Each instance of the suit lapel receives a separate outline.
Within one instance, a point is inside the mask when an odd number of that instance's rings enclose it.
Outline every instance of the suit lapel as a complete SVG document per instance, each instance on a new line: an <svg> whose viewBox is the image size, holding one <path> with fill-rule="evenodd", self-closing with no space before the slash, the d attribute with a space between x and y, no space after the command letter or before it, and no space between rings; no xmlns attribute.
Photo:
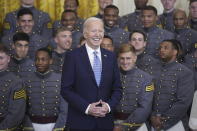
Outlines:
<svg viewBox="0 0 197 131"><path fill-rule="evenodd" d="M81 53L80 57L81 55L81 59L82 61L84 66L83 67L85 71L86 69L89 76L90 76L93 81L94 81L95 85L97 85L96 82L94 75L94 72L93 72L91 64L89 58L85 45L80 48L82 48Z"/></svg>
<svg viewBox="0 0 197 131"><path fill-rule="evenodd" d="M107 66L107 62L108 58L107 60L108 57L104 50L101 48L101 55L102 63L102 67L101 78L100 87L102 87L102 83L104 82L105 74L105 72L107 72L106 68Z"/></svg>

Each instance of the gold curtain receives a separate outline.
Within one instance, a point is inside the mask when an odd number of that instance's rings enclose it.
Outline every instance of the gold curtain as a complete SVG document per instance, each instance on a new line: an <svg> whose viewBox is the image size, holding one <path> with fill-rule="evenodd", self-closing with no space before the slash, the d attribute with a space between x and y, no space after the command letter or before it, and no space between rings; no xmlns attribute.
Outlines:
<svg viewBox="0 0 197 131"><path fill-rule="evenodd" d="M63 8L64 0L35 0L35 7L43 11L48 12L52 20L53 21L61 18L61 12L63 12ZM79 0L79 4L80 6L78 10L78 15L82 18L86 18L95 15L98 11L98 4L97 0ZM0 28L2 28L4 18L7 13L15 10L20 7L20 0L0 0Z"/></svg>

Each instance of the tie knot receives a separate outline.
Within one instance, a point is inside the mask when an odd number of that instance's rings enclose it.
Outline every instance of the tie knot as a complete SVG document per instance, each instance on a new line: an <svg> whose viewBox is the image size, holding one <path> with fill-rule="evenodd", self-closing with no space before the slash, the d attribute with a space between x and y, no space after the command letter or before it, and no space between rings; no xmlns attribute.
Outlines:
<svg viewBox="0 0 197 131"><path fill-rule="evenodd" d="M96 51L94 51L93 54L97 56L98 52Z"/></svg>

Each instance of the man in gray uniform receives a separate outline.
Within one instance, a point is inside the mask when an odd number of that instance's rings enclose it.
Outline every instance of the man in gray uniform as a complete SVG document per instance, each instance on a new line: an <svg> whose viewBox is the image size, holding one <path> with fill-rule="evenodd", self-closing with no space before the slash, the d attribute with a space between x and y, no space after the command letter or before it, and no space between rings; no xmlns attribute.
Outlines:
<svg viewBox="0 0 197 131"><path fill-rule="evenodd" d="M192 52L192 47L194 47L194 44L197 43L197 31L194 30L188 27L187 26L187 16L185 11L181 10L176 10L174 13L173 17L174 21L175 29L174 34L175 32L175 38L180 41L183 49L183 55L185 55Z"/></svg>
<svg viewBox="0 0 197 131"><path fill-rule="evenodd" d="M136 66L140 69L150 74L150 75L154 75L155 71L157 70L157 66L158 60L154 58L150 55L145 52L145 50L147 43L147 38L144 32L143 32L139 30L135 30L137 31L134 31L130 34L129 39L129 43L133 46L134 46L137 57Z"/></svg>
<svg viewBox="0 0 197 131"><path fill-rule="evenodd" d="M82 32L82 30L78 28L77 23L77 15L75 11L69 10L65 10L62 14L62 15L61 19L60 24L54 23L53 26L53 32L56 32L57 29L63 27L65 27L69 29L72 33L72 40L73 38L72 48L76 48L77 46L78 44L79 46L80 39L82 36L81 30ZM52 44L52 47L55 48L56 48L56 45L54 40L51 40L50 44Z"/></svg>
<svg viewBox="0 0 197 131"><path fill-rule="evenodd" d="M62 73L60 72L62 72L63 62L64 64L65 53L66 55L67 51L70 51L71 50L72 40L72 34L70 30L68 28L62 27L63 28L59 28L56 32L55 37L54 39L57 44L57 48L54 49L52 53L53 60L52 69L56 72Z"/></svg>
<svg viewBox="0 0 197 131"><path fill-rule="evenodd" d="M116 6L112 5L107 6L104 10L104 16L103 20L104 20L105 31L105 35L110 36L113 40L114 47L117 48L122 44L125 43L127 43L129 39L129 33L125 31L121 28L118 27L118 18L119 10Z"/></svg>
<svg viewBox="0 0 197 131"><path fill-rule="evenodd" d="M32 13L29 9L25 8L19 10L17 16L17 22L19 26L17 32L23 32L28 34L30 38L29 46L29 50L28 55L33 59L35 55L35 51L40 48L47 46L47 40L43 37L34 32L33 33L33 28L35 24L34 22L34 18ZM12 34L7 35L2 38L2 43L6 45L6 46L10 51L11 54L14 54L13 47L12 49L13 41L14 40L12 40L15 33L10 33Z"/></svg>
<svg viewBox="0 0 197 131"><path fill-rule="evenodd" d="M197 90L197 42L195 45L195 50L191 53L186 55L184 59L184 63L183 64L185 65L193 71L195 80L195 90Z"/></svg>
<svg viewBox="0 0 197 131"><path fill-rule="evenodd" d="M189 9L190 18L188 24L189 22L190 27L195 30L197 30L197 10L196 12L197 8L197 0L190 0Z"/></svg>
<svg viewBox="0 0 197 131"><path fill-rule="evenodd" d="M131 32L134 30L137 30L142 28L142 25L140 17L142 8L144 8L147 4L148 0L135 0L134 3L135 1L135 5L136 9L135 12L131 13L121 17L120 22L120 27L126 29Z"/></svg>
<svg viewBox="0 0 197 131"><path fill-rule="evenodd" d="M160 42L161 42L166 39L170 39L174 38L174 34L168 31L161 29L160 28L156 26L156 22L158 18L157 13L157 9L155 7L151 6L147 6L143 8L142 13L141 19L143 24L143 30L146 34L147 36L147 41L146 52L154 57L158 58L158 50Z"/></svg>
<svg viewBox="0 0 197 131"><path fill-rule="evenodd" d="M173 32L174 31L173 16L173 15L175 11L174 5L175 5L176 0L161 0L161 2L163 6L164 10L163 14L159 15L159 19L158 24L160 24L163 29Z"/></svg>
<svg viewBox="0 0 197 131"><path fill-rule="evenodd" d="M29 37L26 33L18 32L20 33L16 33L13 37L13 46L12 46L14 50L14 54L11 58L9 65L9 71L14 72L17 76L22 77L26 77L30 72L34 72L35 70L34 61L27 56L29 48Z"/></svg>
<svg viewBox="0 0 197 131"><path fill-rule="evenodd" d="M19 11L20 10L24 8L28 8L33 14L35 25L33 29L33 32L35 32L39 34L44 36L45 37L49 38L51 36L50 32L51 33L50 29L47 28L51 28L51 26L52 26L50 18L48 14L35 8L34 5L34 0L20 0L21 4L21 7L15 11L9 13L5 16L3 29L4 31L4 35L10 34L11 33L15 33L18 29L19 27L17 25L17 15Z"/></svg>
<svg viewBox="0 0 197 131"><path fill-rule="evenodd" d="M0 130L7 131L14 130L22 121L25 113L26 101L26 94L25 90L22 85L22 82L17 76L10 72L6 71L7 70L10 59L10 57L8 53L8 50L4 45L0 44L0 97Z"/></svg>
<svg viewBox="0 0 197 131"><path fill-rule="evenodd" d="M151 76L147 73L139 69L135 66L135 63L137 59L137 54L136 56L135 50L133 46L129 44L125 44L120 47L118 54L118 60L120 67L120 71L121 81L123 89L123 95L121 100L115 111L114 115L116 120L115 123L115 129L120 128L125 131L130 130L135 130L137 129L141 131L144 131L144 129L147 129L145 123L148 119L149 116L151 112L152 106L153 94L154 86L152 80L152 76Z"/></svg>
<svg viewBox="0 0 197 131"><path fill-rule="evenodd" d="M179 49L178 44L175 40L165 40L160 44L159 51L160 57L162 61L160 68L157 73L155 83L155 89L153 103L153 107L151 117L151 123L152 127L156 130L166 130L171 129L172 131L177 130L187 130L188 124L187 115L187 111L192 101L194 90L194 83L193 74L191 70L190 70L185 66L177 62L177 58L179 53Z"/></svg>
<svg viewBox="0 0 197 131"><path fill-rule="evenodd" d="M24 81L25 81L25 85L27 92L27 106L28 104L27 113L24 122L24 130L28 130L28 129L36 131L50 131L55 130L62 131L64 130L67 116L67 104L64 100L60 95L61 81L61 75L62 74L53 72L50 70L50 66L52 63L52 55L48 48L40 48L36 53L35 60L35 64L37 71L29 75Z"/></svg>
<svg viewBox="0 0 197 131"><path fill-rule="evenodd" d="M64 12L62 12L62 16L63 14L65 11L65 10L69 10L75 12L75 16L77 17L73 18L73 17L70 19L69 20L70 23L75 22L75 30L77 31L84 32L82 31L83 27L84 20L79 17L78 18L77 11L77 10L79 6L79 1L77 0L65 0L64 3ZM59 27L61 27L63 23L63 22L62 18L61 20L56 20L53 25L53 29Z"/></svg>

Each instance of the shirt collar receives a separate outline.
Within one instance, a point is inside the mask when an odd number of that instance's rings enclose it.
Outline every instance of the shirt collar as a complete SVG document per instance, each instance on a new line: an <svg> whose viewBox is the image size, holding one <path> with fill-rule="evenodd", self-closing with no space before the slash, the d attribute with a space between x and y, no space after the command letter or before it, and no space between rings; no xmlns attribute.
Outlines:
<svg viewBox="0 0 197 131"><path fill-rule="evenodd" d="M100 47L99 45L99 48L95 49L92 49L86 42L85 46L87 50L88 54L93 54L94 51L96 51L98 55L101 54Z"/></svg>

